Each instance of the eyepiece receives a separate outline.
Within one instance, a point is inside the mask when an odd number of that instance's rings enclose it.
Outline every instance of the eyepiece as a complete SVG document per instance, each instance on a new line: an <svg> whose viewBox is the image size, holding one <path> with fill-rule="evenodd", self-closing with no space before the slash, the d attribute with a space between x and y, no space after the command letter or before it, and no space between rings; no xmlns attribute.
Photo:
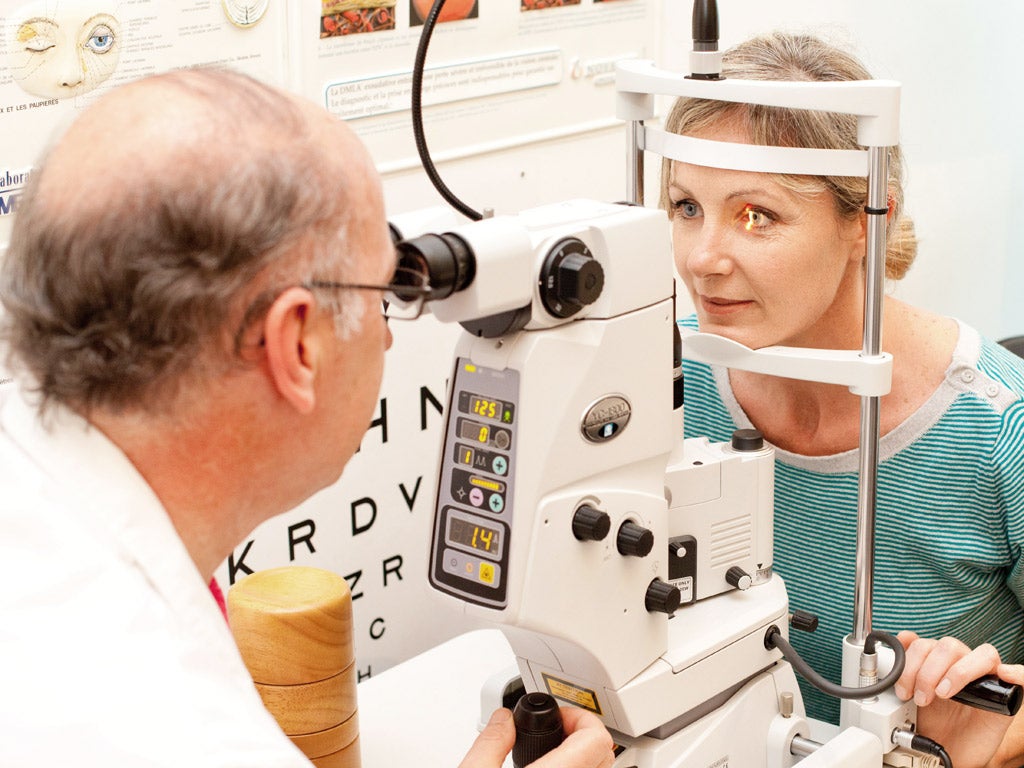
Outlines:
<svg viewBox="0 0 1024 768"><path fill-rule="evenodd" d="M444 234L427 234L397 243L398 259L398 267L414 270L426 276L431 289L430 300L443 299L467 287L472 281L475 275L475 256L470 246L460 237L451 233Z"/></svg>

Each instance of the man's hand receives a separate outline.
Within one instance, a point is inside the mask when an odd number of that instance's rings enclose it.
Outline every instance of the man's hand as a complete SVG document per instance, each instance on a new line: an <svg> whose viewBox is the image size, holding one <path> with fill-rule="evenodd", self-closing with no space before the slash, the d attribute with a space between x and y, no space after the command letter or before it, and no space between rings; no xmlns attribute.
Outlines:
<svg viewBox="0 0 1024 768"><path fill-rule="evenodd" d="M599 719L587 711L574 707L560 707L566 739L561 745L531 764L531 768L611 768L614 761L613 744L611 737ZM505 708L495 711L461 763L459 768L500 768L515 742L515 732L511 712Z"/></svg>
<svg viewBox="0 0 1024 768"><path fill-rule="evenodd" d="M987 643L973 649L957 639L948 637L937 640L921 638L912 632L904 631L897 636L906 650L906 666L895 687L895 694L904 701L913 698L919 707L917 732L943 745L956 768L978 768L991 765L999 765L1011 757L1019 757L1016 734L1024 722L1014 722L1020 719L983 711L951 700L966 684L984 675L995 674L1006 682L1024 684L1024 666L1003 664L995 648Z"/></svg>

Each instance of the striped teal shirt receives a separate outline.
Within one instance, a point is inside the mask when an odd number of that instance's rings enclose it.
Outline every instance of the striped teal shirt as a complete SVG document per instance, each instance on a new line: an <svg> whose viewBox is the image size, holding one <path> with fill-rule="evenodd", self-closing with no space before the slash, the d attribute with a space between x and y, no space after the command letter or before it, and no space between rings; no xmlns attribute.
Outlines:
<svg viewBox="0 0 1024 768"><path fill-rule="evenodd" d="M872 627L893 633L906 628L928 637L955 636L970 646L993 642L1006 662L1024 663L1024 398L1024 361L961 323L959 340L943 383L916 413L880 440ZM804 609L820 617L816 633L791 632L791 643L815 669L834 682L840 682L841 640L852 630L857 508L857 451L813 458L777 449L774 566L787 585L791 609ZM753 426L733 396L726 369L685 361L685 434L726 442L734 430ZM839 702L800 682L809 716L837 723ZM695 316L680 322L695 329Z"/></svg>

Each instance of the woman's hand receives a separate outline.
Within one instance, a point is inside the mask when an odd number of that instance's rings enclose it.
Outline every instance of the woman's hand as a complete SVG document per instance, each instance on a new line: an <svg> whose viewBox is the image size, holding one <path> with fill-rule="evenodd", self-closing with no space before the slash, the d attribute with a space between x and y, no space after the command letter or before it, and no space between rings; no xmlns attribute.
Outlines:
<svg viewBox="0 0 1024 768"><path fill-rule="evenodd" d="M944 747L956 768L973 768L1001 764L1010 758L1019 748L1012 743L1020 739L1015 733L1024 723L1015 723L1016 718L984 711L950 699L968 683L984 675L995 674L1006 682L1024 684L1024 666L1002 664L998 651L992 645L984 644L973 649L955 638L947 637L937 640L921 638L909 630L899 633L898 638L906 650L906 666L895 687L895 693L903 700L913 699L919 708L917 730L922 735L932 739Z"/></svg>
<svg viewBox="0 0 1024 768"><path fill-rule="evenodd" d="M598 717L584 710L574 707L560 707L566 738L561 745L531 764L531 768L611 768L614 761L612 738ZM482 730L462 762L459 768L500 768L515 742L515 732L511 712L507 709L499 709L493 713L486 727Z"/></svg>

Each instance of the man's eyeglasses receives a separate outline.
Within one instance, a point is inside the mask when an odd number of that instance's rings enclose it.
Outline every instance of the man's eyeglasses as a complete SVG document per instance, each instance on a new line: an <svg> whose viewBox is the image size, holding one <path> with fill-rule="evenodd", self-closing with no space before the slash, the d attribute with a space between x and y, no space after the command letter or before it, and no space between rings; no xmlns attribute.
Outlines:
<svg viewBox="0 0 1024 768"><path fill-rule="evenodd" d="M431 291L427 276L420 271L399 266L395 271L391 283L387 285L379 285L348 283L314 280L307 283L305 287L313 289L341 289L378 290L383 293L383 309L386 319L413 320L421 315L426 302L430 297Z"/></svg>

